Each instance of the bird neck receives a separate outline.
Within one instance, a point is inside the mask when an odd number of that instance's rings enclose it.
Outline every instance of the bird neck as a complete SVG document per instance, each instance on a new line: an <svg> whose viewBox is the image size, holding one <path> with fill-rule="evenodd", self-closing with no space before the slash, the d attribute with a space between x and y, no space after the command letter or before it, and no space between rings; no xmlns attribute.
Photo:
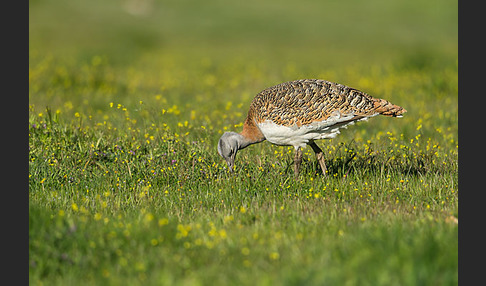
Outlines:
<svg viewBox="0 0 486 286"><path fill-rule="evenodd" d="M264 141L265 139L264 135L262 133L256 125L252 122L248 120L244 123L243 127L243 131L240 133L241 137L239 144L239 149L242 149L252 144L258 143Z"/></svg>

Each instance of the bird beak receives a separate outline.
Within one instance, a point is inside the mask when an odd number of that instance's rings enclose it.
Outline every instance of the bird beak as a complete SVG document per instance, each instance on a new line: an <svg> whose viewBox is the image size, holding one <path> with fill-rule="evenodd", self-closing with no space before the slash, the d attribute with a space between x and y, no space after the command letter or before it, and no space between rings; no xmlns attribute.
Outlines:
<svg viewBox="0 0 486 286"><path fill-rule="evenodd" d="M236 156L237 150L233 152L228 157L224 157L228 166L229 171L230 173L234 173L233 167L234 167L235 158Z"/></svg>
<svg viewBox="0 0 486 286"><path fill-rule="evenodd" d="M228 168L231 174L232 173L234 172L233 169L235 156L233 155L227 158L225 158L226 162L228 166Z"/></svg>

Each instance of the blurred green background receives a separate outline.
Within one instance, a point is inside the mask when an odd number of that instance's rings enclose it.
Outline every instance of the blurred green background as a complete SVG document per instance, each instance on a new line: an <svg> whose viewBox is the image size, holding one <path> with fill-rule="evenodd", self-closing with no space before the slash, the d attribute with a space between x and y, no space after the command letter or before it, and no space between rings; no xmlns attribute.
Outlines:
<svg viewBox="0 0 486 286"><path fill-rule="evenodd" d="M181 118L189 118L191 111L223 110L228 102L236 103L232 110L244 115L253 96L264 88L283 82L303 78L319 78L347 85L404 106L409 112L411 118L421 116L426 112L439 113L441 108L435 103L445 97L450 101L443 107L457 114L458 21L456 0L432 1L410 0L385 1L381 0L359 1L257 1L253 0L239 1L111 0L93 1L30 0L29 5L29 75L30 81L29 102L40 113L48 106L72 115L77 111L100 120L110 101L129 107L137 106L140 99L159 110L175 104L182 108ZM237 124L243 120L243 116L234 116L222 124ZM162 104L151 99L160 94L166 99ZM410 110L410 104L419 105ZM416 74L404 75L409 71ZM406 101L399 99L408 96Z"/></svg>
<svg viewBox="0 0 486 286"><path fill-rule="evenodd" d="M107 55L113 63L128 64L149 53L154 54L176 50L190 57L200 57L269 59L274 61L295 62L312 59L324 69L356 63L399 62L404 65L425 65L445 56L452 58L457 57L458 16L456 0L441 0L423 1L419 0L319 1L314 0L292 1L233 1L211 0L204 1L172 0L161 1L147 0L62 1L58 0L30 0L29 5L29 36L31 53L59 56L81 54L87 57L94 55Z"/></svg>

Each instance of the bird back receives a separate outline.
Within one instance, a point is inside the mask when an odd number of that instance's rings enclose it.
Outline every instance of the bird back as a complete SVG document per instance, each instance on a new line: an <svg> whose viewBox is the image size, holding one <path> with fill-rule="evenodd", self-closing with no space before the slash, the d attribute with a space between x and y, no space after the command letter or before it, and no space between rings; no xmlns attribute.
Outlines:
<svg viewBox="0 0 486 286"><path fill-rule="evenodd" d="M348 116L352 115L361 118L381 114L388 116L401 116L406 110L383 99L376 99L361 91L339 84L323 80L313 79L303 79L284 83L270 87L262 91L253 99L248 113L247 120L259 123L269 120L277 124L284 126L296 126L308 125L317 121L322 121L337 114L344 116Z"/></svg>

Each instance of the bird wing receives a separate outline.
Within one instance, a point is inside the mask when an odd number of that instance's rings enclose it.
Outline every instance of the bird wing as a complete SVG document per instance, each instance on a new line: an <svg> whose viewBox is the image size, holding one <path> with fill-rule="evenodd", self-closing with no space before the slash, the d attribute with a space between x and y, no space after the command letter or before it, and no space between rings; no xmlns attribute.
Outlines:
<svg viewBox="0 0 486 286"><path fill-rule="evenodd" d="M373 98L363 92L338 84L322 80L298 80L277 85L264 90L257 95L250 106L254 111L248 113L255 117L256 122L262 122L268 120L283 126L291 126L295 125L299 126L317 123L324 128L336 124L346 124L341 122L348 122L354 121L377 114L373 109Z"/></svg>

